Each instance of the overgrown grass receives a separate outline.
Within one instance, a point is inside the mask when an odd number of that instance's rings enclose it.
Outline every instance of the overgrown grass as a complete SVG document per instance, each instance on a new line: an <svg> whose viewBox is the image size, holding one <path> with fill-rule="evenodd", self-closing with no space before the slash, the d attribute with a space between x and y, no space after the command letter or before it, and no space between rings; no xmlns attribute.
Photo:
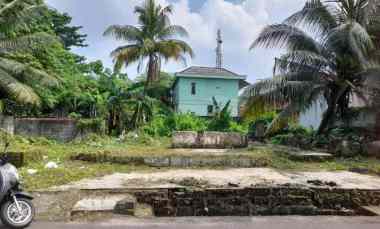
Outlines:
<svg viewBox="0 0 380 229"><path fill-rule="evenodd" d="M70 158L74 154L86 152L122 152L133 155L146 154L150 153L155 154L164 153L169 145L169 139L165 138L161 139L154 139L147 137L142 137L121 141L117 139L104 136L91 136L84 140L70 143L60 143L43 138L25 138L18 136L8 136L11 145L8 151L13 152L24 152L26 164L20 171L23 178L24 186L29 190L33 190L42 189L53 186L61 185L87 178L97 177L118 172L124 173L136 171L154 171L155 169L144 166L120 165L105 163L89 163L77 161L71 161ZM48 169L44 166L49 162L54 162L58 164L58 169ZM38 172L31 175L27 170L35 170Z"/></svg>
<svg viewBox="0 0 380 229"><path fill-rule="evenodd" d="M263 148L260 150L254 148L247 150L259 157L264 157L268 161L269 167L281 170L296 171L322 171L320 170L329 171L346 171L352 169L364 169L371 173L376 174L380 174L380 160L378 159L361 157L361 156L356 157L352 158L336 158L332 160L321 162L309 162L295 161L290 159L290 157L285 154L276 153L276 151L269 148L266 150Z"/></svg>
<svg viewBox="0 0 380 229"><path fill-rule="evenodd" d="M145 136L141 136L121 141L117 139L108 137L91 136L81 141L64 144L42 138L36 139L15 136L11 138L11 146L10 151L21 152L25 152L26 160L27 163L20 171L27 189L30 190L42 189L53 186L61 185L87 178L91 178L111 174L116 172L125 173L136 171L148 171L153 172L158 170L156 169L144 166L125 165L105 163L89 163L78 161L71 161L70 157L79 153L100 153L107 152L112 154L142 157L147 156L180 155L185 153L178 150L170 149L170 138L165 138L153 139ZM258 160L265 161L268 166L273 168L282 170L305 171L318 171L322 170L335 171L348 170L352 168L358 168L367 169L372 172L380 174L380 160L359 157L346 159L338 158L334 160L325 162L300 162L294 161L284 154L276 153L272 147L268 146L247 149L233 150L233 156L230 153L229 157L239 157L239 155L243 155L251 157ZM58 169L46 169L45 166L50 161L58 163ZM37 173L32 175L27 172L31 169L37 170ZM197 158L203 154L196 154Z"/></svg>

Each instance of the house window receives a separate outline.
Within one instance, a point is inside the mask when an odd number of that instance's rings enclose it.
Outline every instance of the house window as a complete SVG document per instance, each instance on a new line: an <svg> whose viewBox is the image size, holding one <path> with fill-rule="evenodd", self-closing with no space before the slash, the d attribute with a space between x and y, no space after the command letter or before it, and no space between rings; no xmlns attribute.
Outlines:
<svg viewBox="0 0 380 229"><path fill-rule="evenodd" d="M214 109L213 105L208 105L207 110L209 115L212 114L213 114L213 109Z"/></svg>
<svg viewBox="0 0 380 229"><path fill-rule="evenodd" d="M191 93L192 95L196 95L196 83L191 83Z"/></svg>

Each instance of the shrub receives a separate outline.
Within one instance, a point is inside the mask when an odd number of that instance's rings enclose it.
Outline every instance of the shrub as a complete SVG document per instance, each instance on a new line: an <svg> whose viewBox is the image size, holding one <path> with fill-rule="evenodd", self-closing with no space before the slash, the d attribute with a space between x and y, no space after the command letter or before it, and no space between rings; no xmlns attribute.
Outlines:
<svg viewBox="0 0 380 229"><path fill-rule="evenodd" d="M312 143L314 139L315 134L313 130L312 129L308 129L298 125L292 125L287 128L283 130L282 131L271 138L271 143L273 144L286 145L308 149L312 148Z"/></svg>
<svg viewBox="0 0 380 229"><path fill-rule="evenodd" d="M224 116L221 118L214 118L209 121L207 118L198 117L191 113L179 114L172 113L168 115L160 114L161 115L156 115L152 121L141 128L140 129L142 132L150 136L156 137L170 137L173 131L195 131L199 132L204 131L216 131L233 132L237 132L245 134L248 132L248 124L240 124L232 120L231 116Z"/></svg>
<svg viewBox="0 0 380 229"><path fill-rule="evenodd" d="M95 132L93 133L101 134L105 133L105 121L101 118L97 118L95 119L79 119L77 122L77 126L79 130L83 132L90 131Z"/></svg>
<svg viewBox="0 0 380 229"><path fill-rule="evenodd" d="M143 132L151 136L170 136L172 131L170 127L171 126L166 125L168 124L168 118L163 115L156 115L151 122L146 125L142 127L142 132Z"/></svg>
<svg viewBox="0 0 380 229"><path fill-rule="evenodd" d="M233 121L231 122L230 123L230 127L228 131L231 132L237 132L243 134L247 134L248 132L248 125L244 123L240 124L237 122Z"/></svg>
<svg viewBox="0 0 380 229"><path fill-rule="evenodd" d="M213 131L219 131L226 132L230 131L232 120L232 118L229 113L221 113L220 115L213 117L208 126L208 130Z"/></svg>
<svg viewBox="0 0 380 229"><path fill-rule="evenodd" d="M208 129L208 130L213 131L220 131L225 132L230 130L232 119L229 107L230 107L231 101L228 101L226 105L222 108L221 108L219 103L216 101L215 97L213 97L213 101L215 109L216 110L214 115L209 124Z"/></svg>
<svg viewBox="0 0 380 229"><path fill-rule="evenodd" d="M194 116L196 115L189 113L185 113L187 114L174 114L173 116L169 117L168 122L167 124L175 131L206 131L207 129L208 124L207 120L200 117Z"/></svg>
<svg viewBox="0 0 380 229"><path fill-rule="evenodd" d="M250 136L254 136L255 131L256 133L256 128L259 123L261 124L262 122L265 126L266 129L272 122L277 115L277 113L275 112L267 112L258 118L250 122L252 123L249 126L248 133Z"/></svg>
<svg viewBox="0 0 380 229"><path fill-rule="evenodd" d="M167 137L171 136L173 131L206 131L207 129L208 123L206 119L201 118L189 113L184 114L178 114L160 115L156 115L152 121L143 127L141 128L143 132L151 136L156 136Z"/></svg>

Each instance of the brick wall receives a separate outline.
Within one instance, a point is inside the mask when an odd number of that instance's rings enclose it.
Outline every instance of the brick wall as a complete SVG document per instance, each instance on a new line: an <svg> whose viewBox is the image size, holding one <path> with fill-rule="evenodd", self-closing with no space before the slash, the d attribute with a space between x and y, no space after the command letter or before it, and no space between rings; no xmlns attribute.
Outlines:
<svg viewBox="0 0 380 229"><path fill-rule="evenodd" d="M240 188L228 189L201 189L197 190L185 189L175 189L163 190L153 192L145 191L135 193L138 202L152 205L155 216L167 217L210 216L244 216L295 215L340 215L344 216L363 215L369 214L362 211L359 206L380 206L380 191L376 190L356 190L328 188L283 187L257 187L241 189Z"/></svg>

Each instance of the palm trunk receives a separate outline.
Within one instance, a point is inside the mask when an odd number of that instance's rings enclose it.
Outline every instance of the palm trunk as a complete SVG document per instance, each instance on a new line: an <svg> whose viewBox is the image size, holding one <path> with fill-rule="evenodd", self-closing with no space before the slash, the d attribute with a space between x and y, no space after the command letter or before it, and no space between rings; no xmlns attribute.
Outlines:
<svg viewBox="0 0 380 229"><path fill-rule="evenodd" d="M323 134L326 130L328 126L334 119L336 115L337 108L337 104L341 99L344 95L347 90L347 86L343 86L339 87L340 86L333 88L332 91L334 91L331 96L330 99L327 99L328 105L328 107L326 111L323 115L323 117L320 125L317 132L318 135Z"/></svg>
<svg viewBox="0 0 380 229"><path fill-rule="evenodd" d="M145 88L146 90L149 87L154 80L155 68L155 58L153 54L152 53L149 57L148 70Z"/></svg>
<svg viewBox="0 0 380 229"><path fill-rule="evenodd" d="M157 81L158 79L158 72L157 74L158 68L158 59L156 55L155 54L151 54L149 57L148 70L146 83L144 91L144 95L146 92L146 91L152 83Z"/></svg>
<svg viewBox="0 0 380 229"><path fill-rule="evenodd" d="M326 111L323 115L323 117L320 125L317 132L318 135L323 134L326 130L329 124L335 115L336 105L336 103L330 103Z"/></svg>

